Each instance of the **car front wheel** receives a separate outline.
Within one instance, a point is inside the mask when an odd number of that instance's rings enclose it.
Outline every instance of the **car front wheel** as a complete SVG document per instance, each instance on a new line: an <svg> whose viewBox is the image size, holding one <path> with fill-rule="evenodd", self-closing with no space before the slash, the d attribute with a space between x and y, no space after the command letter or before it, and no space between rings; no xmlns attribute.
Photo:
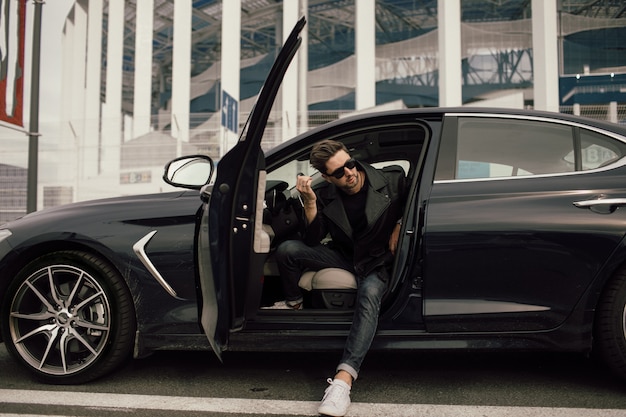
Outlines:
<svg viewBox="0 0 626 417"><path fill-rule="evenodd" d="M8 350L40 380L47 383L68 384L79 384L95 379L115 369L131 354L135 327L135 319L132 298L120 274L106 262L95 256L81 251L64 251L49 254L34 260L19 272L9 289L2 313L3 332Z"/></svg>

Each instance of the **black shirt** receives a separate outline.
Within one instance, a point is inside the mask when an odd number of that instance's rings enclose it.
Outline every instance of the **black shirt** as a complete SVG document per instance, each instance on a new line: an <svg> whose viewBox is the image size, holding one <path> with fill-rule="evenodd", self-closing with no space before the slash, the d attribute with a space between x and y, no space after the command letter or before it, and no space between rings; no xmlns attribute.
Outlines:
<svg viewBox="0 0 626 417"><path fill-rule="evenodd" d="M353 238L365 229L367 225L367 220L365 214L365 210L368 184L364 177L363 187L355 194L339 193L341 194L345 211L353 231ZM362 176L365 176L364 172Z"/></svg>

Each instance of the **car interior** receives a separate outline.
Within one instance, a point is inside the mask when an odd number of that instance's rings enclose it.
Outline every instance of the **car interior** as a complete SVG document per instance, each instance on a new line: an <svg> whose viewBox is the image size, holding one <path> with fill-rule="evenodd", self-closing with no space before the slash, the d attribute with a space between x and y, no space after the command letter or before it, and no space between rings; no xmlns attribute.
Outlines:
<svg viewBox="0 0 626 417"><path fill-rule="evenodd" d="M309 148L301 151L296 157L277 166L269 166L266 185L264 227L271 237L271 249L264 266L263 289L261 300L261 311L271 313L278 310L264 310L263 307L271 306L277 301L284 300L278 269L273 254L277 246L286 239L300 239L302 231L302 205L295 186L296 176L300 173L313 177L313 189L326 181L319 172L309 165ZM345 143L352 157L378 168L394 165L402 167L411 184L416 183L412 180L416 176L425 146L427 134L426 128L414 123L409 125L396 125L340 134L331 138ZM353 274L347 271L334 268L329 268L318 271L305 271L298 284L303 290L304 310L351 310L354 305L357 283ZM328 243L330 236L322 243ZM292 310L279 310L283 312Z"/></svg>

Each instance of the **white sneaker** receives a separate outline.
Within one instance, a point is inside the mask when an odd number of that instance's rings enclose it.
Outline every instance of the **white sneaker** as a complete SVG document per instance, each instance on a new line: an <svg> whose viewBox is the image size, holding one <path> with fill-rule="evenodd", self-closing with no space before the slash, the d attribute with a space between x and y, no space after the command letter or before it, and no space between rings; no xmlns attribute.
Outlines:
<svg viewBox="0 0 626 417"><path fill-rule="evenodd" d="M350 404L350 393L351 387L344 381L337 379L331 380L330 377L327 381L330 385L326 388L325 393L318 411L321 414L336 417L340 417L345 415Z"/></svg>
<svg viewBox="0 0 626 417"><path fill-rule="evenodd" d="M271 306L266 307L262 307L262 309L273 309L294 310L302 310L303 308L303 302L301 301L293 304L289 302L285 301L280 301L278 302L277 302Z"/></svg>

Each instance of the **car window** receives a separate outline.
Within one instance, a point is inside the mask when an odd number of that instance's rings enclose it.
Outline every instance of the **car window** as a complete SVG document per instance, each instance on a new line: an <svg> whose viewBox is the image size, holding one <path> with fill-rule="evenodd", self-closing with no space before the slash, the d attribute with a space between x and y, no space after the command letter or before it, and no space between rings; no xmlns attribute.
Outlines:
<svg viewBox="0 0 626 417"><path fill-rule="evenodd" d="M404 171L405 175L409 172L410 168L411 165L409 161L405 160L389 160L391 161L379 162L371 164L374 168L381 169L388 166L395 165L402 167Z"/></svg>
<svg viewBox="0 0 626 417"><path fill-rule="evenodd" d="M458 123L458 137L455 179L490 178L571 172L575 170L575 163L565 157L574 153L574 139L571 127L558 124L527 120L488 118L460 117Z"/></svg>
<svg viewBox="0 0 626 417"><path fill-rule="evenodd" d="M626 144L592 131L581 129L580 135L581 143L581 150L582 170L588 170L606 166L622 158L626 153Z"/></svg>
<svg viewBox="0 0 626 417"><path fill-rule="evenodd" d="M393 165L399 165L404 169L405 175L410 175L415 168L423 150L426 137L426 131L423 126L415 124L408 125L394 125L352 130L346 133L339 132L336 136L328 137L344 143L353 157L360 161L367 162L378 168ZM297 158L269 169L267 179L270 186L279 181L287 182L289 190L295 186L297 173L302 173L314 178L314 185L324 181L320 173L309 164L308 151L296 152Z"/></svg>
<svg viewBox="0 0 626 417"><path fill-rule="evenodd" d="M288 185L288 189L295 187L296 179L298 173L314 177L314 184L324 181L319 172L310 165L308 161L303 161L293 160L274 170L267 175L268 184L272 184L272 181L285 181ZM393 165L398 165L404 169L405 174L409 172L411 164L408 160L396 159L392 160L377 162L372 164L373 167L380 168Z"/></svg>

